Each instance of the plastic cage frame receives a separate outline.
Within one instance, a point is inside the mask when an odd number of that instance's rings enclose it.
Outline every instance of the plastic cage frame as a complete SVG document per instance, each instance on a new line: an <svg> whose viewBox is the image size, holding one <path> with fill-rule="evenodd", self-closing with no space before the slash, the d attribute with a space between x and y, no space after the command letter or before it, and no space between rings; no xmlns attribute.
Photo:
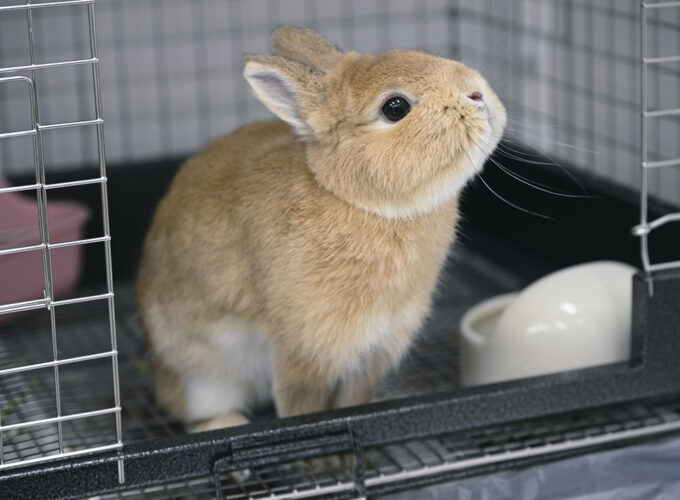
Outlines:
<svg viewBox="0 0 680 500"><path fill-rule="evenodd" d="M674 265L654 267L647 260L645 272L638 273L633 280L633 356L630 362L559 374L420 396L414 398L374 403L360 407L302 416L162 440L131 444L118 451L56 461L52 463L9 470L0 475L0 496L34 498L46 490L56 497L69 497L145 486L212 474L216 479L224 472L342 452L351 452L355 457L353 491L339 492L346 497L367 494L373 484L366 482L363 473L363 451L371 446L475 429L549 415L634 401L668 397L680 393L680 307L680 271ZM642 251L646 252L646 234L657 226L647 221L646 191L642 189L641 225L634 231L643 237ZM527 455L507 453L502 460L520 464L527 459ZM644 82L646 65L656 63L645 58L643 37L641 71ZM680 2L664 2L651 8L680 8ZM646 30L645 13L650 6L644 3L640 5L642 29ZM94 4L94 0L70 0L59 4L80 3ZM641 168L643 185L648 165L643 157ZM492 466L496 459L478 461L477 466ZM643 121L654 116L643 107L641 114ZM680 424L664 426L663 431L680 429ZM567 450L555 446L552 452L558 454ZM670 215L663 222L677 219L678 215ZM650 165L657 168L673 165ZM125 485L121 485L123 468Z"/></svg>

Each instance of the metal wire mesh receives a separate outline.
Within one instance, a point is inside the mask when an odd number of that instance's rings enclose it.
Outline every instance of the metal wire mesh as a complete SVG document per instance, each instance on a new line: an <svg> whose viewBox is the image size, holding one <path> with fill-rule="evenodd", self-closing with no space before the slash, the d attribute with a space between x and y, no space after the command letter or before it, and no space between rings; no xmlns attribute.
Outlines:
<svg viewBox="0 0 680 500"><path fill-rule="evenodd" d="M206 0L189 2L182 0L145 0L134 2L99 0L97 4L98 35L101 55L102 96L107 114L107 153L111 164L191 154L212 139L248 122L270 116L251 95L241 75L243 53L266 52L268 38L277 26L284 23L316 26L341 45L376 51L397 47L417 48L444 55L448 54L447 0L420 2L409 0L350 0L346 2L321 2L317 0ZM86 41L75 35L72 26L82 22L79 12L74 11L69 18L55 18L43 23L53 42L52 51L81 53ZM60 142L47 145L55 154L55 168L66 169L91 162L93 152L83 147L82 131L73 131ZM53 91L45 98L51 109L73 113L88 106L78 97L84 83L64 77L54 81ZM0 20L0 60L12 60L19 51L21 39L11 20ZM0 151L0 158L11 164L14 172L27 168L21 157L21 144ZM12 122L21 120L22 114L7 102L5 119Z"/></svg>
<svg viewBox="0 0 680 500"><path fill-rule="evenodd" d="M242 53L265 52L269 34L281 23L316 27L347 50L376 51L408 47L457 58L482 71L510 108L509 137L549 154L557 160L639 190L639 0L571 0L559 3L536 0L350 0L346 2L323 2L316 0L210 0L198 2L175 0L124 2L100 0L98 11L102 57L103 102L107 111L107 136L110 161L120 163L193 153L213 138L268 114L252 97L240 75ZM677 82L680 62L650 66L650 106L653 111L680 106ZM650 129L650 160L655 161L680 156L678 116L657 117ZM650 15L649 46L659 53L671 54L680 47L680 14L670 11ZM88 139L74 134L47 146L59 154L59 168L87 164L93 152L83 146ZM675 204L680 192L680 175L675 168L650 173L649 193ZM77 99L78 87L64 78L47 99L54 110L87 108ZM84 42L67 29L77 18L43 26L54 31L56 50L81 52ZM0 46L0 58L7 58L18 41L8 36ZM3 158L15 158L20 146L0 152ZM6 115L17 121L20 116L8 108Z"/></svg>
<svg viewBox="0 0 680 500"><path fill-rule="evenodd" d="M668 103L664 106L656 105L654 109L650 109L650 102L659 101L650 97L650 73L655 74L652 69L666 66L675 63L680 63L680 44L677 44L676 52L668 54L660 51L658 40L661 29L659 19L666 19L669 11L674 10L680 17L680 2L641 3L640 16L641 34L640 38L641 72L640 106L641 110L641 198L641 223L634 228L634 234L641 236L641 255L644 268L647 272L680 267L680 259L670 262L651 264L648 237L651 231L668 223L680 221L680 212L667 214L652 221L648 221L648 200L651 171L658 172L680 167L680 150L672 156L654 160L650 152L655 150L650 147L650 136L652 136L652 129L656 124L657 144L661 130L665 132L668 125L662 128L661 122L665 119L680 120L680 98L672 108ZM676 140L680 134L676 134Z"/></svg>
<svg viewBox="0 0 680 500"><path fill-rule="evenodd" d="M94 1L76 0L34 3L29 0L23 4L0 4L0 16L18 14L14 21L25 30L25 50L28 60L0 67L0 87L23 87L23 99L17 100L29 122L18 126L5 123L0 131L0 142L23 138L30 139L35 181L32 185L0 187L0 196L17 197L19 193L35 193L36 227L10 227L0 247L4 275L14 266L24 267L29 274L31 267L40 266L44 282L41 297L11 301L0 305L1 320L16 320L16 313L35 310L42 315L41 331L49 345L44 348L39 359L31 359L31 354L7 356L8 350L3 350L0 368L0 469L90 452L117 449L122 446L116 339L106 185L104 142L94 12ZM80 179L58 184L48 182L45 170L49 162L43 146L51 133L58 130L94 127L94 146L97 152L98 177L94 179ZM58 241L55 220L50 221L51 205L49 194L52 190L94 184L99 186L103 215L101 236L85 239ZM55 284L60 262L58 256L61 249L95 244L102 244L105 263L104 289L99 293L57 297ZM84 67L88 70L91 87L91 118L72 120L53 115L43 107L43 94L50 85L48 76L52 71ZM108 330L106 346L82 355L65 355L62 348L61 319L64 311L75 304L95 304L100 301L106 305L106 316L102 319ZM41 38L37 12L81 9L85 22L78 27L88 42L89 52L83 57L58 56L42 51L50 42ZM110 398L98 404L78 404L81 386L86 384L91 368L106 366ZM82 425L95 425L100 431L95 439L73 441ZM40 252L41 260L21 261L21 257L34 252ZM21 283L2 283L6 290L21 289ZM104 422L108 421L110 432L102 432Z"/></svg>

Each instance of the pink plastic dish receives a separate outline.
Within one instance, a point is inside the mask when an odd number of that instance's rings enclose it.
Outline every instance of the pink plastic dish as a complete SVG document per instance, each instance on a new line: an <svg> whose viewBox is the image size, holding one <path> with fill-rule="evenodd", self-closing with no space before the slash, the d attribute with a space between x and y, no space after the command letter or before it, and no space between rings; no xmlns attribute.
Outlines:
<svg viewBox="0 0 680 500"><path fill-rule="evenodd" d="M45 284L43 275L42 254L40 250L35 250L0 256L0 306L8 304L44 298L43 293ZM13 193L0 194L0 250L24 247L39 244L40 238L36 198ZM78 203L66 201L48 202L48 214L51 243L73 241L82 239L85 225L90 216L88 208ZM82 245L77 245L52 250L52 278L55 298L63 297L75 287L80 277L82 256ZM15 316L14 314L0 314L0 324ZM9 187L9 183L0 175L0 188Z"/></svg>

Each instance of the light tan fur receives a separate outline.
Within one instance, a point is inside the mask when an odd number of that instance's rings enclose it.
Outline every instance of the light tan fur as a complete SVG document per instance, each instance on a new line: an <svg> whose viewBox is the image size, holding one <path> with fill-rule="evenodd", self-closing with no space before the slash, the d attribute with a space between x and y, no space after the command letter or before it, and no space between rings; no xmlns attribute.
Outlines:
<svg viewBox="0 0 680 500"><path fill-rule="evenodd" d="M154 357L159 400L172 412L200 430L243 421L250 407L273 396L280 417L367 402L376 383L401 359L430 309L431 297L456 228L458 190L478 171L500 137L505 121L504 109L481 75L457 62L417 52L393 51L379 56L343 53L312 30L282 28L273 36L274 55L248 57L244 74L259 98L283 120L254 123L215 141L181 168L157 210L146 241L138 281L138 303ZM224 380L235 402L219 414L198 416L188 407L187 380ZM384 100L397 93L412 100L411 112L399 122L389 123L379 113ZM237 344L262 353L262 357L247 360L248 353L232 352ZM476 91L483 92L485 105L465 97ZM269 368L272 372L268 390L261 388ZM245 340L230 343L229 334Z"/></svg>

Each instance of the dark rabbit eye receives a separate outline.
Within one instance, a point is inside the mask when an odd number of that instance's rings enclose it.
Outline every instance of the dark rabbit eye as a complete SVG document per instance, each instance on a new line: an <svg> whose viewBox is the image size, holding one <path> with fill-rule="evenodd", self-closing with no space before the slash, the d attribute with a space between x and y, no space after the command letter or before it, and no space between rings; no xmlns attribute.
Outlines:
<svg viewBox="0 0 680 500"><path fill-rule="evenodd" d="M381 109L383 114L389 121L396 122L402 119L409 113L411 106L409 102L404 97L398 96L394 96L387 99Z"/></svg>

